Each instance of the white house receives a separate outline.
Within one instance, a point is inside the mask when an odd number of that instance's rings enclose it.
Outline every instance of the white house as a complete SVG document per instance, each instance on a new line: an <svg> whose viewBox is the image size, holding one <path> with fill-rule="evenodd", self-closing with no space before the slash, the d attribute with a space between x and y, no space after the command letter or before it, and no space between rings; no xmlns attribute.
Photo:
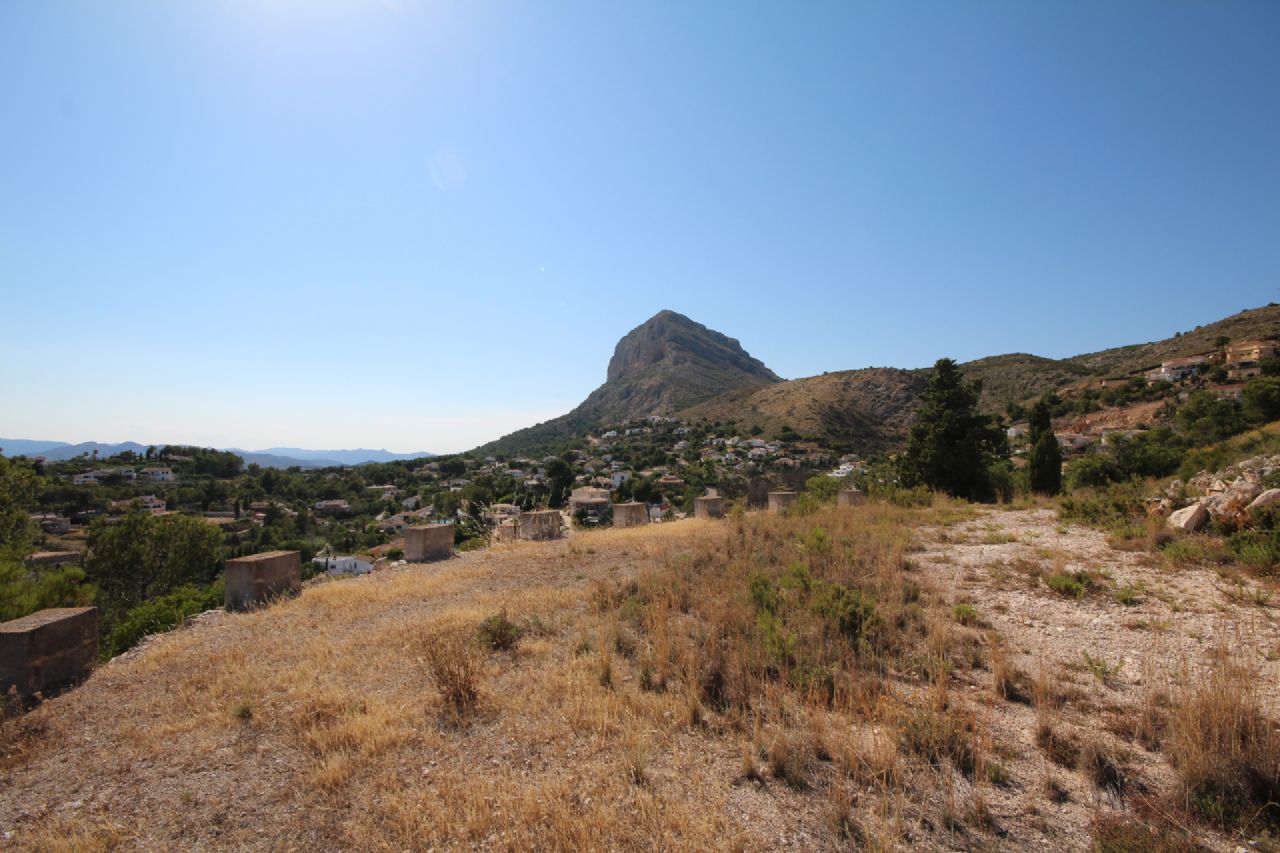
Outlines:
<svg viewBox="0 0 1280 853"><path fill-rule="evenodd" d="M348 574L357 575L370 573L373 568L372 563L357 558L353 556L316 556L312 561L319 571L323 571L331 576Z"/></svg>
<svg viewBox="0 0 1280 853"><path fill-rule="evenodd" d="M142 469L142 473L155 482L171 482L176 479L172 470L167 467L149 467Z"/></svg>
<svg viewBox="0 0 1280 853"><path fill-rule="evenodd" d="M95 473L91 472L90 473L74 474L72 477L72 481L74 485L98 484L98 480Z"/></svg>
<svg viewBox="0 0 1280 853"><path fill-rule="evenodd" d="M153 515L162 515L166 510L166 506L164 500L160 499L153 495L145 495L137 499L140 504L143 511Z"/></svg>

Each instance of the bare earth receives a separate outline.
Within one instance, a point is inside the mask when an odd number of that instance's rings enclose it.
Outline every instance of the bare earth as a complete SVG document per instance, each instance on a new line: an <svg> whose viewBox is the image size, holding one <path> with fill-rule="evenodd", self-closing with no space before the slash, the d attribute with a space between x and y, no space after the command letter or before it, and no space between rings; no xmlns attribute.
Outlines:
<svg viewBox="0 0 1280 853"><path fill-rule="evenodd" d="M724 523L686 521L630 530L594 532L554 543L521 543L358 579L310 585L301 598L255 614L209 614L102 667L84 684L9 725L0 758L0 849L288 850L547 849L839 849L844 842L828 827L822 799L774 781L742 781L744 736L715 722L690 726L683 694L640 691L633 671L621 666L611 689L601 688L595 639L604 629L591 602L599 581L616 582L724 534ZM1266 593L1222 578L1211 566L1167 566L1150 555L1112 550L1098 531L1061 527L1052 510L988 510L960 524L917 530L916 571L1004 637L1010 663L1032 677L1042 673L1071 696L1055 721L1061 731L1106 738L1124 755L1132 789L1159 793L1173 777L1165 758L1133 741L1125 722L1150 694L1193 675L1223 641L1256 657L1267 706L1280 707L1280 629ZM1035 744L1036 710L1029 702L993 700L989 667L976 667L958 677L983 712L1007 779L983 789L990 823L955 831L910 824L895 845L902 849L1088 849L1088 822L1097 812L1121 807L1075 771L1054 765ZM447 718L423 664L424 646L443 627L470 629L501 607L533 626L515 652L491 654L485 661L480 710L464 724ZM1033 576L1066 569L1098 572L1105 589L1079 599L1054 593ZM1196 831L1203 844L1231 851L1242 841ZM1113 593L1132 584L1134 602L1122 605ZM1064 796L1045 797L1051 780Z"/></svg>

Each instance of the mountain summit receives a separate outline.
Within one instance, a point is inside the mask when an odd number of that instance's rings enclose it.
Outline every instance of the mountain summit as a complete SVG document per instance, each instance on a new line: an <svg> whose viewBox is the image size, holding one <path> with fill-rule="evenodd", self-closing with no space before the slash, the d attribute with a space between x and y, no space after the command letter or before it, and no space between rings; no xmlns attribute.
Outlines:
<svg viewBox="0 0 1280 853"><path fill-rule="evenodd" d="M608 366L605 383L590 394L584 402L568 414L509 435L476 449L482 452L533 452L551 447L566 438L580 435L608 422L614 423L655 415L671 415L729 391L758 388L783 381L774 372L744 350L736 340L672 311L663 310L625 335L616 346Z"/></svg>
<svg viewBox="0 0 1280 853"><path fill-rule="evenodd" d="M761 386L781 381L780 377L744 350L738 341L675 312L664 310L631 331L619 341L608 366L606 383L588 398L587 403L599 408L599 415L618 420L655 414L668 415L729 390Z"/></svg>

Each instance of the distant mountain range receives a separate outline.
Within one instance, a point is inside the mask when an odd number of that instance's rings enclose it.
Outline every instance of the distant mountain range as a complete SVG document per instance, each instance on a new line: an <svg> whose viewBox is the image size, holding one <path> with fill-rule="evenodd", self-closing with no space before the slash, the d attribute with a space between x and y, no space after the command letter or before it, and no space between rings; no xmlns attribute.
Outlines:
<svg viewBox="0 0 1280 853"><path fill-rule="evenodd" d="M220 448L240 455L246 463L275 468L299 467L310 468L346 466L430 457L436 455L428 452L408 453L395 453L381 449L321 450L285 447L275 447L257 451L249 451L236 448ZM104 458L128 451L144 455L148 446L134 442L111 444L88 442L73 444L66 442L0 438L0 453L6 456L42 456L51 461L62 461L98 451L99 457Z"/></svg>
<svg viewBox="0 0 1280 853"><path fill-rule="evenodd" d="M658 414L696 421L735 421L740 429L775 437L786 428L841 448L870 454L903 445L932 369L868 368L838 371L786 381L744 351L737 341L671 311L662 311L621 339L610 362L605 382L571 413L516 432L475 449L476 453L536 454L557 452L565 443L603 427ZM1100 379L1137 376L1166 360L1214 350L1224 338L1236 341L1280 337L1280 306L1273 304L1239 313L1166 339L1059 359L1021 353L990 356L960 365L967 377L983 381L981 405L988 412L1000 412L1008 402L1027 402L1047 392L1096 387Z"/></svg>

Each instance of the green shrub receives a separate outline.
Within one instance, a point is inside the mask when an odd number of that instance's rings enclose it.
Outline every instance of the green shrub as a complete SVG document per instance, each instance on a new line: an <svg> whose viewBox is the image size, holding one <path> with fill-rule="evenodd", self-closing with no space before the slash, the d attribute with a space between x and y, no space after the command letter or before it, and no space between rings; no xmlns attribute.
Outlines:
<svg viewBox="0 0 1280 853"><path fill-rule="evenodd" d="M498 613L491 615L481 622L478 631L479 637L483 645L494 650L506 651L514 648L522 635L522 630L508 618L507 612L504 608Z"/></svg>
<svg viewBox="0 0 1280 853"><path fill-rule="evenodd" d="M1145 495L1141 484L1137 482L1124 482L1110 485L1104 488L1087 489L1062 497L1059 503L1059 514L1063 520L1076 522L1108 530L1135 525L1146 517L1144 499Z"/></svg>
<svg viewBox="0 0 1280 853"><path fill-rule="evenodd" d="M1086 572L1066 572L1051 575L1047 580L1047 585L1054 591L1062 595L1082 599L1088 592L1092 582Z"/></svg>
<svg viewBox="0 0 1280 853"><path fill-rule="evenodd" d="M954 606L953 611L953 617L956 622L966 626L970 626L980 624L980 620L976 610L972 604L968 603L959 603Z"/></svg>
<svg viewBox="0 0 1280 853"><path fill-rule="evenodd" d="M146 636L171 630L189 617L213 608L222 606L224 598L224 585L221 579L206 587L190 584L180 586L170 593L147 601L129 610L108 633L103 642L102 655L105 660L122 653L135 645Z"/></svg>
<svg viewBox="0 0 1280 853"><path fill-rule="evenodd" d="M875 618L875 600L858 590L849 588L837 583L820 582L815 587L811 606L815 613L827 619L839 633L846 637L856 648Z"/></svg>

